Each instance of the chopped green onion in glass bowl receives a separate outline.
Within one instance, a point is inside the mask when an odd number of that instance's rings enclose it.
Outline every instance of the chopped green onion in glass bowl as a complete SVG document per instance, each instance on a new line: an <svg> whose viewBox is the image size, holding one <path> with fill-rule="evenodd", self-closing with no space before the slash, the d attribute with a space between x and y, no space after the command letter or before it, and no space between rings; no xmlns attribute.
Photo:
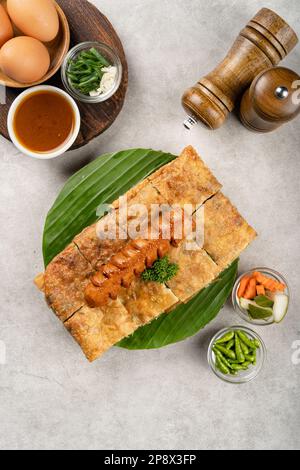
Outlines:
<svg viewBox="0 0 300 470"><path fill-rule="evenodd" d="M69 51L62 65L61 72L62 80L65 88L69 94L79 101L87 103L98 103L103 102L111 98L118 89L120 85L122 77L122 65L118 56L110 47L105 44L97 42L85 42L79 44Z"/></svg>

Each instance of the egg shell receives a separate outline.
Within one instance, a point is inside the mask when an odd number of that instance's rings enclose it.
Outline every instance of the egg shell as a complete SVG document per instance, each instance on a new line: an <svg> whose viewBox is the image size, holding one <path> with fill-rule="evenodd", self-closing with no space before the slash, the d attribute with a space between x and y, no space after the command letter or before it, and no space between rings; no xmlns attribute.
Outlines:
<svg viewBox="0 0 300 470"><path fill-rule="evenodd" d="M53 1L51 0L7 0L7 7L9 15L13 22L23 34L29 36L44 42L48 42L53 40L57 36L59 29L59 17Z"/></svg>
<svg viewBox="0 0 300 470"><path fill-rule="evenodd" d="M0 51L0 67L7 76L21 83L30 84L43 78L49 69L50 63L50 57L47 48L39 41L31 37L19 36L10 40L4 44Z"/></svg>
<svg viewBox="0 0 300 470"><path fill-rule="evenodd" d="M14 36L13 28L11 22L7 13L3 6L0 3L0 48L1 48L3 44L4 44Z"/></svg>

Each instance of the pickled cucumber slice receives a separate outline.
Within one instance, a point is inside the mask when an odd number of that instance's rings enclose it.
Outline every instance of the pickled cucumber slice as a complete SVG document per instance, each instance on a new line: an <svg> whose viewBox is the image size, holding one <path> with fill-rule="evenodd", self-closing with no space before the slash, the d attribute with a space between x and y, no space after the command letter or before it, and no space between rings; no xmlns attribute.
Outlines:
<svg viewBox="0 0 300 470"><path fill-rule="evenodd" d="M276 323L280 323L283 319L287 313L289 300L287 295L279 293L276 293L274 297L274 304L273 309L274 319Z"/></svg>

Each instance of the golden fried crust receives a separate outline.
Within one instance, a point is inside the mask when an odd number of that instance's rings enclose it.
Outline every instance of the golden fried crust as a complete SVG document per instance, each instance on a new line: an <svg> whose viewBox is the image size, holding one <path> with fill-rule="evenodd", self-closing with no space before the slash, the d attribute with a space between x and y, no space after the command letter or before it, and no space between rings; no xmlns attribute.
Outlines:
<svg viewBox="0 0 300 470"><path fill-rule="evenodd" d="M128 199L128 203L129 205L138 204L144 204L148 208L153 204L162 204L166 202L166 201L154 187L149 183L147 183L139 192L132 197Z"/></svg>
<svg viewBox="0 0 300 470"><path fill-rule="evenodd" d="M204 163L193 148L190 146L183 151L179 157L150 176L149 179L155 188L156 188L169 204L193 204L195 208L199 206L221 189L221 185L213 175L209 169Z"/></svg>
<svg viewBox="0 0 300 470"><path fill-rule="evenodd" d="M119 209L119 199L112 204L116 210L100 219L97 223L84 229L81 233L74 238L74 242L78 247L80 251L83 255L92 265L96 269L103 264L107 263L109 259L128 243L128 234L122 221L123 213ZM137 219L142 222L146 217L150 218L152 204L158 205L163 203L164 199L151 184L144 180L135 191L131 190L126 194L128 211L123 214L127 217L128 231L132 225L134 231L135 230ZM113 239L106 239L100 236L101 231L106 232L111 229L113 233ZM143 204L145 207L145 211L140 211L139 206L133 207L133 205ZM113 220L114 216L116 220L115 231ZM141 226L138 224L137 229ZM122 230L118 229L122 226Z"/></svg>
<svg viewBox="0 0 300 470"><path fill-rule="evenodd" d="M181 243L178 248L172 247L169 256L170 261L178 264L179 270L177 274L174 278L167 282L168 286L177 297L184 303L188 301L202 289L212 282L219 274L221 270L207 254L204 250L200 248L193 250L186 250L186 243Z"/></svg>
<svg viewBox="0 0 300 470"><path fill-rule="evenodd" d="M95 360L111 347L123 338L128 336L136 330L139 326L136 320L133 320L129 313L119 300L111 300L106 306L93 309L85 306L72 316L65 324L65 326L79 344L87 358L91 362Z"/></svg>
<svg viewBox="0 0 300 470"><path fill-rule="evenodd" d="M165 203L164 199L152 185L148 183L141 188L141 190L128 200L128 215L127 219L128 223L128 232L129 238L141 238L139 237L148 238L151 232L148 229L151 218L151 214L157 213L159 209L159 206ZM139 205L143 205L140 208Z"/></svg>
<svg viewBox="0 0 300 470"><path fill-rule="evenodd" d="M93 271L91 266L80 253L77 247L72 242L66 249L53 259L46 269L44 279L44 290L47 301L58 317L63 321L67 320L70 316L84 305L84 288L89 283L90 277Z"/></svg>
<svg viewBox="0 0 300 470"><path fill-rule="evenodd" d="M139 191L132 193L130 192L126 193L127 203L127 217L128 222L138 218L143 219L148 216L148 220L150 220L151 211L152 205L155 205L154 209L159 205L166 203L166 201L159 193L151 184L151 183L144 180L140 187ZM118 212L120 215L120 219L124 218L124 214L120 208L120 199L118 199ZM138 206L138 205L144 205L142 212Z"/></svg>
<svg viewBox="0 0 300 470"><path fill-rule="evenodd" d="M231 202L220 192L204 204L204 248L207 252L220 267L224 269L240 255L241 253L257 235L254 229L248 225L248 224L231 203Z"/></svg>
<svg viewBox="0 0 300 470"><path fill-rule="evenodd" d="M99 308L91 308L85 305L64 323L66 327L80 346L89 361L93 361L99 357L111 347L122 339L130 335L140 327L148 323L165 311L178 303L178 299L174 295L166 286L152 282L146 283L136 279L129 289L122 288L121 294L117 300L110 300L106 305Z"/></svg>
<svg viewBox="0 0 300 470"><path fill-rule="evenodd" d="M97 223L84 229L81 233L74 238L74 242L77 246L82 254L95 269L99 265L106 263L107 261L123 247L125 246L128 241L127 239L122 239L118 237L118 224L117 226L116 239L104 239L99 236L99 224L105 226L106 221L110 220L110 214L107 215Z"/></svg>
<svg viewBox="0 0 300 470"><path fill-rule="evenodd" d="M127 191L126 195L127 197L127 201L129 202L139 194L149 183L147 179L144 179L135 186L128 191ZM112 205L115 209L118 209L120 204L120 198L119 198L113 202Z"/></svg>
<svg viewBox="0 0 300 470"><path fill-rule="evenodd" d="M122 288L119 298L134 320L141 325L144 325L151 321L162 313L178 303L178 298L165 285L154 282L146 282L136 278L128 289Z"/></svg>

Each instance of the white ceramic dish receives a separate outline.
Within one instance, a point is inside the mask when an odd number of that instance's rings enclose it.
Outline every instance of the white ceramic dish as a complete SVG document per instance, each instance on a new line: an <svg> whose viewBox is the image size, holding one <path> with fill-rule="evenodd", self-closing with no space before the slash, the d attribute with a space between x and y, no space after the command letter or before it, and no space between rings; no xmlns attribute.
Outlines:
<svg viewBox="0 0 300 470"><path fill-rule="evenodd" d="M30 157L43 160L55 158L65 153L74 143L79 133L81 121L80 114L77 104L71 96L59 88L47 85L40 85L38 86L29 88L19 95L12 104L8 113L7 124L9 135L15 146L24 154ZM53 93L57 93L64 96L70 104L74 112L75 120L74 130L68 140L61 146L48 153L44 153L32 152L21 144L15 133L13 124L15 113L19 106L27 96L40 91L52 91Z"/></svg>

